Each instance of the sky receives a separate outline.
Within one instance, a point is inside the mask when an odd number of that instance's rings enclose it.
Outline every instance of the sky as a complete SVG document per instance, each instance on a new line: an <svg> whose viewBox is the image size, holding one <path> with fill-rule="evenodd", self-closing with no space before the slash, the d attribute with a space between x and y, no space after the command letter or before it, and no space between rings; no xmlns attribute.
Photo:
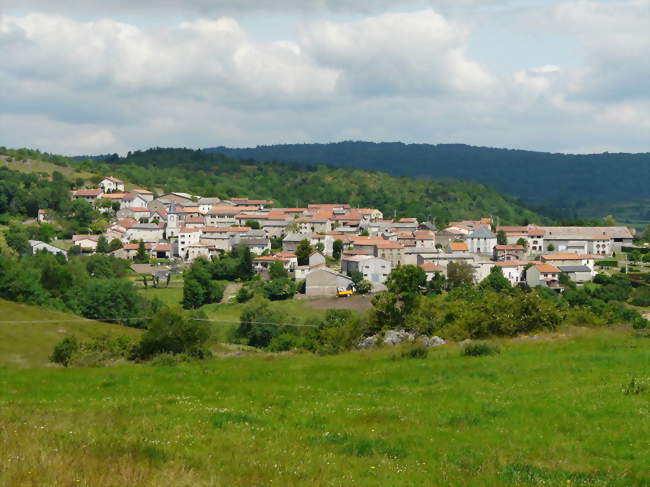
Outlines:
<svg viewBox="0 0 650 487"><path fill-rule="evenodd" d="M410 143L454 143L571 153L650 152L650 0L204 0L0 0L0 146L27 147L69 155L113 153L152 147L241 147L281 143L335 142L344 140L399 141Z"/></svg>

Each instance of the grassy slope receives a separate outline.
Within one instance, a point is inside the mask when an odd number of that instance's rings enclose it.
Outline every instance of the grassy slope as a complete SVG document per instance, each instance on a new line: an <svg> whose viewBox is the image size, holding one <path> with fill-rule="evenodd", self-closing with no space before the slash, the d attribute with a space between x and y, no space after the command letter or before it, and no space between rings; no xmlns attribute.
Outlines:
<svg viewBox="0 0 650 487"><path fill-rule="evenodd" d="M0 323L0 365L35 366L43 366L48 365L50 355L55 344L68 334L75 334L79 339L89 338L102 333L118 334L132 336L140 334L139 330L118 325L97 322L88 320L84 322L73 322L59 321L40 323ZM0 299L0 321L19 320L59 320L80 319L73 315L11 302Z"/></svg>
<svg viewBox="0 0 650 487"><path fill-rule="evenodd" d="M81 171L77 172L74 167L66 167L58 166L50 162L31 159L26 159L26 162L21 162L13 158L9 161L10 158L6 156L0 155L0 166L5 166L15 171L26 173L33 173L40 172L50 174L56 171L73 180L79 177L86 179L90 178L92 174L86 171Z"/></svg>
<svg viewBox="0 0 650 487"><path fill-rule="evenodd" d="M172 485L176 486L335 485L409 486L418 485L545 485L620 486L648 485L648 393L628 396L621 391L633 376L647 379L650 368L650 340L625 332L604 330L561 339L505 343L502 355L473 358L460 356L455 345L436 349L426 360L392 360L397 351L359 352L324 358L310 355L249 356L175 367L125 366L103 369L4 370L0 377L0 458L0 485Z"/></svg>

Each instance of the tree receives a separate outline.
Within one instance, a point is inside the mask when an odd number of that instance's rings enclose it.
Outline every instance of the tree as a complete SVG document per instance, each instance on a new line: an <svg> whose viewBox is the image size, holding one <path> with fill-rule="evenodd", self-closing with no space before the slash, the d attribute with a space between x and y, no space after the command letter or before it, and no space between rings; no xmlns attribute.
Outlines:
<svg viewBox="0 0 650 487"><path fill-rule="evenodd" d="M338 239L333 242L333 258L337 260L339 260L341 257L342 252L343 248L343 242Z"/></svg>
<svg viewBox="0 0 650 487"><path fill-rule="evenodd" d="M288 278L289 276L287 271L282 263L283 262L275 261L269 266L269 274L271 279L277 279Z"/></svg>
<svg viewBox="0 0 650 487"><path fill-rule="evenodd" d="M324 244L322 242L318 242L315 247L317 251L322 253L324 250Z"/></svg>
<svg viewBox="0 0 650 487"><path fill-rule="evenodd" d="M245 225L246 226L252 228L250 229L258 230L261 228L260 225L259 221L255 220L246 220Z"/></svg>
<svg viewBox="0 0 650 487"><path fill-rule="evenodd" d="M304 239L299 242L295 252L298 261L298 265L307 265L309 262L309 257L313 251L313 250L308 239Z"/></svg>
<svg viewBox="0 0 650 487"><path fill-rule="evenodd" d="M426 274L423 269L418 266L410 265L399 266L391 271L386 282L387 287L389 292L395 294L402 303L402 314L408 314L414 306L426 285Z"/></svg>
<svg viewBox="0 0 650 487"><path fill-rule="evenodd" d="M368 230L364 229L360 234L360 236L369 236L369 234Z"/></svg>
<svg viewBox="0 0 650 487"><path fill-rule="evenodd" d="M371 282L364 279L355 284L356 293L361 294L368 294L372 289L372 284Z"/></svg>
<svg viewBox="0 0 650 487"><path fill-rule="evenodd" d="M270 306L270 302L266 299L256 297L249 302L243 309L240 318L240 324L235 332L235 337L246 341L248 345L259 347L265 347L269 345L273 337L280 335L283 331L278 324L282 323L283 317L280 312L273 310Z"/></svg>
<svg viewBox="0 0 650 487"><path fill-rule="evenodd" d="M351 278L355 286L359 283L364 279L364 277L362 273L356 270L349 272L350 279Z"/></svg>
<svg viewBox="0 0 650 487"><path fill-rule="evenodd" d="M183 288L182 307L186 309L196 309L204 304L204 296L205 292L202 286L196 279L186 278L184 281Z"/></svg>
<svg viewBox="0 0 650 487"><path fill-rule="evenodd" d="M116 250L121 249L123 246L122 242L118 238L114 238L110 241L109 246L109 251L112 252Z"/></svg>
<svg viewBox="0 0 650 487"><path fill-rule="evenodd" d="M138 244L138 249L135 257L134 260L136 263L149 263L149 256L146 250L145 244L141 239Z"/></svg>
<svg viewBox="0 0 650 487"><path fill-rule="evenodd" d="M428 294L433 295L441 294L444 290L446 285L446 280L444 276L439 272L435 272L433 277L427 282L427 288Z"/></svg>
<svg viewBox="0 0 650 487"><path fill-rule="evenodd" d="M141 358L146 359L161 353L185 354L203 359L209 352L205 349L205 345L210 335L210 330L207 322L193 319L181 310L177 308L163 307L152 319L147 331L143 335L137 349L137 355Z"/></svg>
<svg viewBox="0 0 650 487"><path fill-rule="evenodd" d="M253 258L250 251L249 247L245 245L241 244L235 248L234 254L240 261L237 267L237 275L242 281L246 281L251 279L254 274L253 265Z"/></svg>
<svg viewBox="0 0 650 487"><path fill-rule="evenodd" d="M638 249L634 249L628 254L631 262L640 262L642 258L642 255Z"/></svg>
<svg viewBox="0 0 650 487"><path fill-rule="evenodd" d="M276 279L271 279L263 284L263 291L266 297L272 301L291 299L297 290L294 281L287 278L278 278Z"/></svg>
<svg viewBox="0 0 650 487"><path fill-rule="evenodd" d="M110 247L107 238L103 235L101 235L98 239L97 243L96 252L97 253L101 254L105 254L109 252L110 251Z"/></svg>
<svg viewBox="0 0 650 487"><path fill-rule="evenodd" d="M529 248L528 247L528 240L522 237L517 240L516 244L521 246L525 249Z"/></svg>
<svg viewBox="0 0 650 487"><path fill-rule="evenodd" d="M554 243L553 245L552 243L547 246L547 250L550 252L553 252L555 249Z"/></svg>
<svg viewBox="0 0 650 487"><path fill-rule="evenodd" d="M130 281L123 279L90 279L72 290L67 296L70 305L86 318L102 320L120 321L128 319L128 323L135 317L140 317L145 305L144 300L136 290Z"/></svg>
<svg viewBox="0 0 650 487"><path fill-rule="evenodd" d="M471 286L474 282L474 272L473 268L470 264L463 262L450 262L447 267L447 286L451 289L463 286Z"/></svg>
<svg viewBox="0 0 650 487"><path fill-rule="evenodd" d="M512 290L512 286L510 282L503 274L501 267L495 266L491 268L490 274L478 285L482 289L491 289L497 292L510 291Z"/></svg>
<svg viewBox="0 0 650 487"><path fill-rule="evenodd" d="M603 226L617 226L618 224L615 219L612 215L607 215L607 216L603 218Z"/></svg>
<svg viewBox="0 0 650 487"><path fill-rule="evenodd" d="M500 245L506 245L507 243L507 236L505 232L505 231L502 230L497 232L497 244Z"/></svg>
<svg viewBox="0 0 650 487"><path fill-rule="evenodd" d="M253 298L254 295L252 291L248 288L244 286L242 286L238 291L235 298L237 302L242 303L246 302Z"/></svg>
<svg viewBox="0 0 650 487"><path fill-rule="evenodd" d="M19 254L25 254L30 251L29 236L27 227L21 226L23 225L12 224L6 232L5 235L5 241L7 245Z"/></svg>
<svg viewBox="0 0 650 487"><path fill-rule="evenodd" d="M56 344L49 360L52 362L61 364L67 367L69 364L73 355L79 350L80 346L76 336L70 336L64 338Z"/></svg>

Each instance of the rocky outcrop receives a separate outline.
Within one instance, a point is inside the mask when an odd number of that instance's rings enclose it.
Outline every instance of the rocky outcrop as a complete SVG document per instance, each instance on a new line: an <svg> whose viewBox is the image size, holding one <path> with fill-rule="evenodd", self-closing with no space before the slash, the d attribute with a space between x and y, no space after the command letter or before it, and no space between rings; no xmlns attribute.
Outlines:
<svg viewBox="0 0 650 487"><path fill-rule="evenodd" d="M403 343L416 341L422 344L424 347L429 348L446 344L446 340L436 336L429 337L425 335L420 335L404 330L388 330L383 335L379 334L373 335L362 340L357 346L359 349L367 349L376 347L381 344L389 346L395 346Z"/></svg>

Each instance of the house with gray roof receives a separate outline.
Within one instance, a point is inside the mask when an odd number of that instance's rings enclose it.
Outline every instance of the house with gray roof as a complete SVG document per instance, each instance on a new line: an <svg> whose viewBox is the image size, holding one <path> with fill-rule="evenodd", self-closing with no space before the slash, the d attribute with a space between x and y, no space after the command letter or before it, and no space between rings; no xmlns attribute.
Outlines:
<svg viewBox="0 0 650 487"><path fill-rule="evenodd" d="M497 245L497 237L485 226L480 226L466 237L466 242L469 248L469 252L471 253L487 255L492 255L494 247Z"/></svg>

